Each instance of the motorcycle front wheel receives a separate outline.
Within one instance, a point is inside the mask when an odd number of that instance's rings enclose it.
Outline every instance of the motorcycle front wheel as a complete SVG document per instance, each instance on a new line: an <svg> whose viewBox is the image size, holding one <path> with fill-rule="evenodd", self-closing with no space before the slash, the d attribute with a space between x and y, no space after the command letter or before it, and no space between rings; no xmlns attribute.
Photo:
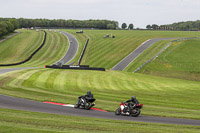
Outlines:
<svg viewBox="0 0 200 133"><path fill-rule="evenodd" d="M74 106L74 108L79 108L79 106L78 101Z"/></svg>
<svg viewBox="0 0 200 133"><path fill-rule="evenodd" d="M121 109L119 108L115 111L115 115L120 115L121 113Z"/></svg>
<svg viewBox="0 0 200 133"><path fill-rule="evenodd" d="M132 111L130 115L133 117L135 117L139 116L141 111L139 110L141 109L136 108L133 110Z"/></svg>

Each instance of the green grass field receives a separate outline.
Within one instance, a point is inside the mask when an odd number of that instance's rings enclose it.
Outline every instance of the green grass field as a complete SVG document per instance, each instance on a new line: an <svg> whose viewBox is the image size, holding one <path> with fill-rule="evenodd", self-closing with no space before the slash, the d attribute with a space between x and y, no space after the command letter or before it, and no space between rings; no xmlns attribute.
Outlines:
<svg viewBox="0 0 200 133"><path fill-rule="evenodd" d="M141 74L134 74L126 72L108 71L107 72L66 70L44 69L36 69L32 70L23 70L18 72L14 72L1 76L0 94L8 95L41 101L44 101L54 99L54 101L58 102L74 104L77 100L77 97L84 94L89 90L93 92L96 99L96 107L110 111L115 111L118 106L120 102L127 100L133 95L136 95L140 102L144 104L144 108L142 111L142 115L150 115L172 117L187 118L196 119L200 119L200 99L199 95L200 91L199 88L200 84L199 82L175 79L162 78L158 77Z"/></svg>
<svg viewBox="0 0 200 133"><path fill-rule="evenodd" d="M43 38L43 32L39 32L28 30L20 30L21 33L15 36L4 42L0 43L0 54L1 52L0 60L1 64L18 62L23 60L27 58L31 53L41 45ZM47 34L46 42L44 46L35 54L31 60L21 65L13 66L11 67L44 67L44 65L50 65L58 61L64 56L67 51L69 46L67 38L64 35L57 32L51 31L46 30ZM0 67L0 69L5 68L9 68L7 67ZM20 51L15 52L17 48ZM30 38L36 39L34 40L36 41L31 40ZM40 35L39 33L41 33L41 37ZM20 41L15 41L18 40Z"/></svg>
<svg viewBox="0 0 200 133"><path fill-rule="evenodd" d="M44 65L50 65L58 61L64 56L67 51L69 46L67 38L62 34L61 34L58 32L51 31L47 31L47 39L45 44L43 48L28 62L22 65L23 66L25 66L44 67Z"/></svg>
<svg viewBox="0 0 200 133"><path fill-rule="evenodd" d="M19 30L21 33L0 43L0 54L1 52L0 60L0 64L4 64L15 63L25 60L30 54L40 46L43 39L44 33L41 31L39 32L27 30Z"/></svg>
<svg viewBox="0 0 200 133"><path fill-rule="evenodd" d="M69 116L51 114L39 113L29 112L25 111L21 111L6 109L2 109L0 108L1 117L0 118L0 127L1 133L56 133L60 132L59 133L63 132L70 133L94 133L92 132L101 133L118 133L131 132L135 132L146 133L144 132L153 133L178 133L182 132L187 133L198 133L200 129L200 127L198 126L183 126L179 125L161 124L138 122L121 121L115 120L101 119L81 117Z"/></svg>
<svg viewBox="0 0 200 133"><path fill-rule="evenodd" d="M190 80L195 80L200 81L200 51L199 53L200 45L200 40L196 39L198 40L187 40L187 42L183 41L177 42L175 42L167 49L157 58L151 62L142 69L140 71L141 73L157 75L158 76L170 77L175 78L180 78Z"/></svg>
<svg viewBox="0 0 200 133"><path fill-rule="evenodd" d="M175 31L177 32L171 31L120 31L106 30L108 31L102 30L84 30L84 34L75 34L76 30L65 30L75 35L81 43L81 46L83 46L86 38L90 39L89 45L83 58L82 64L97 67L104 67L108 69L112 68L116 64L122 59L135 49L143 42L148 39L153 38L161 38L161 37L165 38L186 37L191 37L200 36L200 32L183 32ZM175 70L170 69L170 70L165 70L166 64L169 62L164 61L165 63L159 61L160 59L159 57L152 66L148 64L145 68L140 71L139 72L161 76L186 79L189 80L200 80L198 68L199 68L198 58L197 58L191 62L188 61L184 63L183 59L178 61L183 63L177 63L175 58L172 62L176 62L176 67ZM154 44L129 65L124 71L132 72L144 63L150 59L158 53L170 40L165 41L160 41ZM190 60L194 56L199 57L198 46L197 46L200 41L196 40L196 44L191 44L190 47L186 47L183 45L179 48L183 51L177 51L176 49L177 54L183 53L183 55L189 55ZM102 37L108 33L111 33L117 37L115 39L107 38L105 39ZM179 69L180 67L184 67L184 69ZM186 54L183 52L187 50ZM175 64L173 64L173 69L175 66ZM192 41L188 41L189 44ZM80 54L81 50L78 53ZM187 70L185 69L187 66ZM165 72L167 71L167 75ZM196 51L193 50L196 49ZM170 48L173 49L175 48Z"/></svg>
<svg viewBox="0 0 200 133"><path fill-rule="evenodd" d="M141 31L113 30L84 30L84 34L79 34L78 36L75 32L78 30L69 30L72 33L79 39L77 40L84 40L85 42L86 35L90 40L86 52L83 58L82 64L87 65L89 65L95 67L104 67L108 69L112 68L115 65L130 53L134 50L145 41L149 39L156 38L162 38L187 37L191 37L200 36L200 32L194 32L164 31ZM114 39L108 38L104 39L103 36L107 34L111 34L116 36L116 38ZM65 30L63 31L69 31Z"/></svg>

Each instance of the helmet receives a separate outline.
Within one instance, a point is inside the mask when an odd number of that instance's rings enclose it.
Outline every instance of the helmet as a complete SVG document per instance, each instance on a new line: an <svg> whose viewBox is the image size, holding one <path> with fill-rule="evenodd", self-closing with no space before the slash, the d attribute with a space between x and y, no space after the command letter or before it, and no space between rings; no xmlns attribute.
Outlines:
<svg viewBox="0 0 200 133"><path fill-rule="evenodd" d="M87 95L91 95L91 91L89 91L88 90Z"/></svg>
<svg viewBox="0 0 200 133"><path fill-rule="evenodd" d="M137 96L132 96L131 98L132 100L137 98L135 97Z"/></svg>

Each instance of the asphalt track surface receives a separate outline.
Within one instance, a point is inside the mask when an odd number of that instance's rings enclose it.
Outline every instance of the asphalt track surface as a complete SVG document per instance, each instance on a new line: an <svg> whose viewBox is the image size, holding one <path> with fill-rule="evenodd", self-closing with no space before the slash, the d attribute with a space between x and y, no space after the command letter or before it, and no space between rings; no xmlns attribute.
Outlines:
<svg viewBox="0 0 200 133"><path fill-rule="evenodd" d="M167 40L178 39L176 38L160 38L156 39L152 39L148 40L143 43L136 49L123 59L110 70L117 70L122 71L133 61L148 48L155 43L162 40Z"/></svg>
<svg viewBox="0 0 200 133"><path fill-rule="evenodd" d="M20 33L21 32L15 31L17 33L15 33L11 35L7 36L4 38L0 40L0 43L16 35Z"/></svg>
<svg viewBox="0 0 200 133"><path fill-rule="evenodd" d="M69 47L68 50L65 55L61 60L58 61L61 62L64 64L65 64L70 61L74 58L78 50L79 44L78 46L78 41L76 39L73 35L66 32L60 31L61 33L65 35L68 39L69 43Z"/></svg>
<svg viewBox="0 0 200 133"><path fill-rule="evenodd" d="M189 125L200 126L200 120L179 119L173 118L160 117L144 116L135 117L123 116L117 116L113 113L115 112L104 112L92 110L77 109L70 107L49 104L35 101L18 98L8 96L0 95L0 107L3 108L7 108L12 109L29 111L36 112L40 112L54 114L66 115L77 116L87 117L96 118L100 118L117 120L136 121L142 122L161 123L171 124L184 125Z"/></svg>
<svg viewBox="0 0 200 133"><path fill-rule="evenodd" d="M0 75L6 73L19 70L30 69L39 68L41 67L26 67L22 68L12 68L4 69L0 69Z"/></svg>

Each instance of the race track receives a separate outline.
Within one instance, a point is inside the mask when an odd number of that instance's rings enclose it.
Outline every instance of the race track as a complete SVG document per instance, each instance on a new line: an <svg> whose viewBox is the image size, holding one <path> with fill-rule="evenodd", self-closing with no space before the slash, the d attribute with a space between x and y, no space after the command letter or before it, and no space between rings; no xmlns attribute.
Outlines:
<svg viewBox="0 0 200 133"><path fill-rule="evenodd" d="M4 69L0 69L0 75L6 73L14 71L26 69L31 69L38 68L40 67L25 67L23 68L12 68Z"/></svg>
<svg viewBox="0 0 200 133"><path fill-rule="evenodd" d="M61 62L64 64L65 64L70 61L74 58L78 50L79 44L78 46L78 41L76 39L73 35L66 32L60 31L61 33L65 35L68 39L69 43L69 47L68 50L65 55L61 60L58 61Z"/></svg>
<svg viewBox="0 0 200 133"><path fill-rule="evenodd" d="M115 112L104 112L92 110L77 109L70 107L55 105L29 100L18 98L8 96L0 95L0 107L2 108L6 108L20 110L30 111L37 112L41 112L55 114L67 115L76 116L88 117L95 118L100 118L117 120L136 121L142 122L161 123L171 124L184 125L189 125L200 126L200 120L179 119L175 118L160 117L146 116L133 117L125 116L117 116L113 113Z"/></svg>
<svg viewBox="0 0 200 133"><path fill-rule="evenodd" d="M162 40L168 40L177 39L175 38L160 38L156 39L152 39L148 40L143 43L136 49L123 59L110 70L118 70L122 71L133 61L148 48L155 43Z"/></svg>

